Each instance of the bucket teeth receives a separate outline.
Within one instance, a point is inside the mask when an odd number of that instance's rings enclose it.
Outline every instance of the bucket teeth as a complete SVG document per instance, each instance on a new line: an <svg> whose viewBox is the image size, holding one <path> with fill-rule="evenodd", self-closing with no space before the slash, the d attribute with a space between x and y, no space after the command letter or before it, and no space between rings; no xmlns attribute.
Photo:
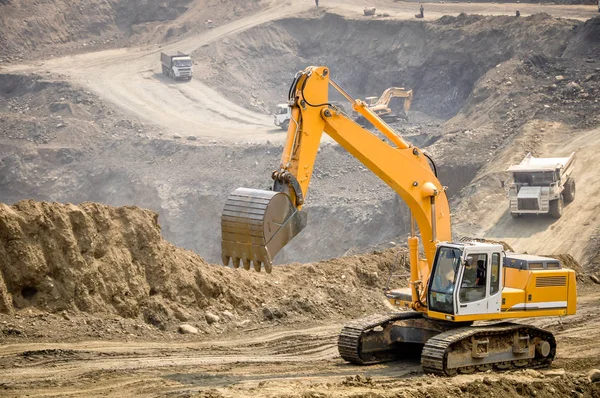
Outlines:
<svg viewBox="0 0 600 398"><path fill-rule="evenodd" d="M223 252L222 254L222 263L225 265L229 265L229 264L231 257L226 255Z"/></svg>
<svg viewBox="0 0 600 398"><path fill-rule="evenodd" d="M306 226L306 213L297 210L286 193L242 188L238 188L227 198L221 218L222 234L222 261L227 266L231 258L234 268L238 268L241 260L244 269L249 270L251 262L254 269L258 272L264 267L266 272L272 272L272 258L294 237Z"/></svg>
<svg viewBox="0 0 600 398"><path fill-rule="evenodd" d="M265 264L267 263L264 264L265 270L267 273L271 273L272 271L272 264Z"/></svg>
<svg viewBox="0 0 600 398"><path fill-rule="evenodd" d="M248 259L244 258L243 261L243 267L245 270L249 270L250 269L251 261Z"/></svg>

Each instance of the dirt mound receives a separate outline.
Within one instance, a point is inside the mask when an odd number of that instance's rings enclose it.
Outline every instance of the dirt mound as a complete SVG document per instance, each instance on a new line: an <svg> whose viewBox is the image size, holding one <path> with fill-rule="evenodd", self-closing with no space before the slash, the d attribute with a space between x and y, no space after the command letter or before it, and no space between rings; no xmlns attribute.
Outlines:
<svg viewBox="0 0 600 398"><path fill-rule="evenodd" d="M572 255L568 254L553 254L547 255L541 254L541 256L546 257L554 258L559 260L562 266L571 269L575 271L577 275L582 274L584 270L579 263Z"/></svg>
<svg viewBox="0 0 600 398"><path fill-rule="evenodd" d="M133 207L115 208L86 202L79 206L22 201L10 207L2 204L0 220L0 234L2 241L0 252L3 292L3 311L11 311L31 306L54 312L64 310L78 310L92 313L107 312L133 318L144 312L147 320L152 321L151 311L169 313L184 305L194 303L200 308L222 292L222 285L211 280L211 275L202 272L206 264L200 258L189 252L181 251L162 240L155 213ZM229 297L230 301L243 301L241 297Z"/></svg>
<svg viewBox="0 0 600 398"><path fill-rule="evenodd" d="M0 311L9 313L31 307L50 312L66 311L115 314L129 318L140 318L163 329L176 319L203 319L205 311L219 312L228 309L245 316L273 319L287 318L291 320L354 316L384 308L381 290L395 256L395 250L390 250L369 256L353 256L305 265L295 264L276 268L273 275L235 270L207 263L194 253L180 249L162 239L156 213L135 207L115 208L90 202L79 205L23 201L12 206L0 205Z"/></svg>
<svg viewBox="0 0 600 398"><path fill-rule="evenodd" d="M570 41L563 54L563 58L584 57L588 57L592 59L600 57L600 16L589 20L577 28L576 35Z"/></svg>

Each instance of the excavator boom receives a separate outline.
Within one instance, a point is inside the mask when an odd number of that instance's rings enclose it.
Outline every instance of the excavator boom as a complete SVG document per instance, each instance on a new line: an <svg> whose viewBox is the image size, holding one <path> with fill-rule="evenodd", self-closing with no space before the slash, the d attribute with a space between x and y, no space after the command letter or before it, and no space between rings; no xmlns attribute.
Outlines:
<svg viewBox="0 0 600 398"><path fill-rule="evenodd" d="M222 218L222 251L224 264L233 263L234 267L250 268L251 263L257 271L263 266L267 272L271 272L273 257L306 226L306 216L302 208L307 195L317 153L323 132L330 136L397 192L408 205L420 230L428 264L432 265L438 240L450 240L450 214L445 189L437 179L432 161L419 149L408 143L381 119L363 102L353 98L332 80L327 67L309 67L296 75L290 91L289 101L292 109L292 116L279 168L271 174L274 182L272 191L239 189L232 193L226 203ZM330 84L350 101L354 109L378 129L387 138L383 141L379 136L361 127L328 101L328 91ZM416 262L418 245L415 237L411 245L412 257ZM425 281L429 275L420 275Z"/></svg>

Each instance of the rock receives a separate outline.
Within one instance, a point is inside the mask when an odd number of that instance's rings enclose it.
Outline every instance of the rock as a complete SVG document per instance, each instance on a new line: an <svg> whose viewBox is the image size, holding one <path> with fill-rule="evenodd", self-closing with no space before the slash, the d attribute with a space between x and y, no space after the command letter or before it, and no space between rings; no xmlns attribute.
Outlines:
<svg viewBox="0 0 600 398"><path fill-rule="evenodd" d="M205 318L207 322L209 325L220 321L220 318L216 315L209 312L206 312L205 314Z"/></svg>
<svg viewBox="0 0 600 398"><path fill-rule="evenodd" d="M557 81L561 81L564 80L564 76L560 75L556 75L558 76L555 76L555 80Z"/></svg>
<svg viewBox="0 0 600 398"><path fill-rule="evenodd" d="M266 307L264 309L263 307L263 312L264 318L268 320L272 320L274 319L274 315L270 309Z"/></svg>
<svg viewBox="0 0 600 398"><path fill-rule="evenodd" d="M587 376L590 382L595 383L599 383L600 381L600 370L598 369L593 369L588 372Z"/></svg>
<svg viewBox="0 0 600 398"><path fill-rule="evenodd" d="M196 141L197 139L197 137L195 136L188 136L186 139L190 141Z"/></svg>
<svg viewBox="0 0 600 398"><path fill-rule="evenodd" d="M16 336L23 335L23 331L15 327L12 327L12 325L8 325L11 326L1 331L2 333L3 334L7 336Z"/></svg>
<svg viewBox="0 0 600 398"><path fill-rule="evenodd" d="M526 369L522 371L524 374L531 377L539 378L543 375L540 372L533 369Z"/></svg>
<svg viewBox="0 0 600 398"><path fill-rule="evenodd" d="M492 382L490 378L486 376L483 379L483 383L487 385L492 385Z"/></svg>
<svg viewBox="0 0 600 398"><path fill-rule="evenodd" d="M179 325L178 330L179 333L184 334L198 334L198 329L188 324L181 324L183 325Z"/></svg>
<svg viewBox="0 0 600 398"><path fill-rule="evenodd" d="M374 7L365 7L364 11L364 15L367 16L371 16L375 15L376 11L376 8Z"/></svg>
<svg viewBox="0 0 600 398"><path fill-rule="evenodd" d="M222 312L222 316L228 320L230 320L230 321L234 319L234 314L229 311L226 310Z"/></svg>
<svg viewBox="0 0 600 398"><path fill-rule="evenodd" d="M595 283L598 284L600 284L600 278L598 278L598 277L594 275L590 275L590 279Z"/></svg>
<svg viewBox="0 0 600 398"><path fill-rule="evenodd" d="M193 318L192 317L187 311L181 308L177 308L174 310L174 314L176 318L180 321L188 321Z"/></svg>
<svg viewBox="0 0 600 398"><path fill-rule="evenodd" d="M70 114L73 113L69 104L64 102L55 102L50 105L50 111L53 113L64 111Z"/></svg>
<svg viewBox="0 0 600 398"><path fill-rule="evenodd" d="M263 314L265 318L265 319L270 320L278 319L282 318L285 314L277 308L272 308L264 307L263 310Z"/></svg>
<svg viewBox="0 0 600 398"><path fill-rule="evenodd" d="M556 377L560 377L564 375L565 375L565 370L563 368L551 370L544 372L544 374L547 377L555 378Z"/></svg>
<svg viewBox="0 0 600 398"><path fill-rule="evenodd" d="M174 139L181 139L181 136L177 134L175 134L171 137Z"/></svg>
<svg viewBox="0 0 600 398"><path fill-rule="evenodd" d="M248 325L251 321L247 319L246 319L244 320L243 320L237 323L236 324L237 327L244 327Z"/></svg>
<svg viewBox="0 0 600 398"><path fill-rule="evenodd" d="M569 82L566 86L566 90L571 93L575 93L579 92L582 88L581 87L578 83L574 82Z"/></svg>
<svg viewBox="0 0 600 398"><path fill-rule="evenodd" d="M64 319L69 321L70 319L71 321L71 318L66 311L63 311L61 315L62 315Z"/></svg>

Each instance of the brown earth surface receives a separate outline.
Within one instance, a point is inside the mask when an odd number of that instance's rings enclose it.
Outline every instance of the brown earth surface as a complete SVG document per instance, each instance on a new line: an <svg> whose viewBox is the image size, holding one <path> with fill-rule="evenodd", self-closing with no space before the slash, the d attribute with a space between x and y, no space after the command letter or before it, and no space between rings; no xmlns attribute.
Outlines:
<svg viewBox="0 0 600 398"><path fill-rule="evenodd" d="M417 359L367 367L348 366L337 356L336 337L344 321L387 310L382 292L392 268L396 276L390 282L395 286L406 286L407 270L397 266L404 250L399 248L307 264L293 264L277 267L272 275L231 269L207 263L196 254L174 247L161 237L155 213L134 207L117 208L91 203L76 205L26 201L0 208L0 336L0 366L3 376L0 386L1 396L99 396L257 396L261 397L352 396L458 396L493 392L510 396L537 394L541 396L578 394L595 397L600 386L589 382L584 374L588 368L600 366L600 346L593 336L599 324L595 314L600 298L596 285L580 276L578 314L563 320L555 318L528 320L555 333L559 344L558 358L551 370L533 370L442 379L423 375ZM578 265L567 256L562 263ZM183 334L182 326L196 328Z"/></svg>
<svg viewBox="0 0 600 398"><path fill-rule="evenodd" d="M600 367L599 322L600 221L597 216L600 78L600 22L595 5L425 2L426 20L416 21L417 3L386 0L369 1L379 16L363 17L364 1L322 0L318 10L312 0L292 1L181 0L169 1L0 1L0 203L0 246L0 396L349 397L535 396L597 397L600 384L590 382L586 372ZM572 317L522 320L553 331L558 341L558 356L550 370L476 374L444 379L422 375L418 359L367 367L350 366L337 356L336 335L347 320L388 310L382 292L407 232L408 210L391 190L327 138L320 149L308 203L309 227L277 257L280 263L303 262L276 267L272 275L236 271L215 265L219 258L219 215L228 192L239 186L268 188L270 171L277 166L284 136L267 113L284 98L293 73L309 64L328 64L336 80L357 97L380 94L387 86L400 85L416 90L409 121L392 125L408 139L435 156L442 183L449 186L455 235L479 236L507 242L518 251L556 256L578 272L578 314ZM506 214L505 169L530 151L537 156L560 156L576 150L577 197L559 221L538 217L513 220ZM160 75L159 51L192 52L196 77L189 83L174 83ZM405 269L391 285L407 286Z"/></svg>

